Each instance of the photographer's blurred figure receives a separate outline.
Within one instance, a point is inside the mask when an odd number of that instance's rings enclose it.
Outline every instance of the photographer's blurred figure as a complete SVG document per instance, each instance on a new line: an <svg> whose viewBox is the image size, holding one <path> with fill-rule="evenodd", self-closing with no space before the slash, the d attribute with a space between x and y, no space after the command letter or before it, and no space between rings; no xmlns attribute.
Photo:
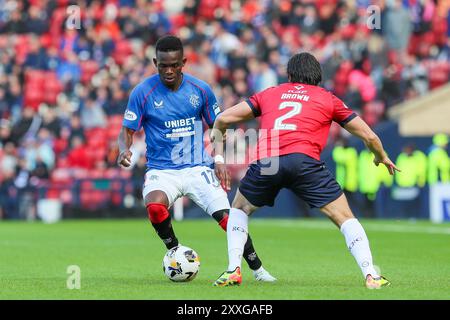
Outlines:
<svg viewBox="0 0 450 320"><path fill-rule="evenodd" d="M430 151L428 155L428 182L430 186L439 182L446 183L450 181L450 160L448 155L447 148L449 141L447 134L437 134L433 136L433 144Z"/></svg>

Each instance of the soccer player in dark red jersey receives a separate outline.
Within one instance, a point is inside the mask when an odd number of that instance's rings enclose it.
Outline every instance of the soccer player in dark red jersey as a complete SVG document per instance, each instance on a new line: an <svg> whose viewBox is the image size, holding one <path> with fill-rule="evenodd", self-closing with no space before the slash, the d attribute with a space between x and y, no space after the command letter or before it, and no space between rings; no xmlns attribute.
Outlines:
<svg viewBox="0 0 450 320"><path fill-rule="evenodd" d="M373 264L369 242L363 227L354 216L340 187L331 173L320 159L320 155L326 143L332 121L336 121L352 134L362 139L367 146L375 154L374 163L377 167L380 163L386 166L392 176L398 169L388 157L379 138L368 125L339 99L318 85L322 80L320 63L310 53L302 53L292 56L288 63L287 70L289 82L269 88L226 110L217 117L211 136L215 149L216 159L223 157L223 135L230 124L248 120L260 116L260 128L264 133L259 137L256 161L251 164L241 182L230 211L227 230L229 265L227 270L215 281L214 286L239 285L242 281L240 269L243 249L248 233L248 216L261 206L273 206L275 197L282 188L288 188L314 208L318 208L334 222L343 234L348 248L354 257L364 276L366 287L372 290L387 286L391 283L376 271ZM224 186L229 189L230 179L225 164L216 162L215 171ZM277 170L273 170L275 163Z"/></svg>

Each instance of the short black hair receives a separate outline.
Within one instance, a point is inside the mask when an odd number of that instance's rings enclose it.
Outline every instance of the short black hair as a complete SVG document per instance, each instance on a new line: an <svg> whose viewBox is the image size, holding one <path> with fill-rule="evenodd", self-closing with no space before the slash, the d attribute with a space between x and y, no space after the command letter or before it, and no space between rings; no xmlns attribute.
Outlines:
<svg viewBox="0 0 450 320"><path fill-rule="evenodd" d="M303 53L296 54L290 58L287 67L287 73L290 78L290 82L298 83L302 83L312 85L318 85L322 80L322 72L320 64L316 58L312 55L306 52L301 52Z"/></svg>
<svg viewBox="0 0 450 320"><path fill-rule="evenodd" d="M160 51L163 52L181 51L183 54L183 46L181 40L177 37L172 35L168 35L158 39L156 43L156 52Z"/></svg>

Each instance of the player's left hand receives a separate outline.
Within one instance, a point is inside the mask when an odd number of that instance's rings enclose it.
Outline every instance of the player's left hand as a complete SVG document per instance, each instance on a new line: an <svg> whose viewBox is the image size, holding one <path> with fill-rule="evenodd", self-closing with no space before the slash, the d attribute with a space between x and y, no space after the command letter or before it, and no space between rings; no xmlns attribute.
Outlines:
<svg viewBox="0 0 450 320"><path fill-rule="evenodd" d="M381 163L385 165L387 168L390 174L390 175L394 175L395 171L401 172L401 170L397 168L393 162L387 157L380 159L375 158L374 160L374 164L377 166Z"/></svg>
<svg viewBox="0 0 450 320"><path fill-rule="evenodd" d="M228 172L224 163L216 162L215 163L215 173L218 179L220 180L222 188L226 191L230 191L231 189L231 180L230 175Z"/></svg>

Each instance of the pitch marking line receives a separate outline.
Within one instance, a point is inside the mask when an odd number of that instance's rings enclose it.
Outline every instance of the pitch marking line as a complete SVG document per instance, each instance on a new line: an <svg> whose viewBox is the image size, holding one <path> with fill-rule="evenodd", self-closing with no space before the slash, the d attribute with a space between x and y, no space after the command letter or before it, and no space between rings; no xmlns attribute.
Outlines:
<svg viewBox="0 0 450 320"><path fill-rule="evenodd" d="M390 224L382 224L372 225L368 224L366 225L362 222L363 227L367 230L372 231L390 232L405 233L414 233L437 234L450 235L450 228L425 227L415 226L397 226ZM329 222L324 223L318 222L309 222L311 221L294 223L286 221L270 221L258 220L256 219L250 223L261 224L270 223L270 224L282 227L290 228L311 229L322 229L327 230L336 229L336 226Z"/></svg>

